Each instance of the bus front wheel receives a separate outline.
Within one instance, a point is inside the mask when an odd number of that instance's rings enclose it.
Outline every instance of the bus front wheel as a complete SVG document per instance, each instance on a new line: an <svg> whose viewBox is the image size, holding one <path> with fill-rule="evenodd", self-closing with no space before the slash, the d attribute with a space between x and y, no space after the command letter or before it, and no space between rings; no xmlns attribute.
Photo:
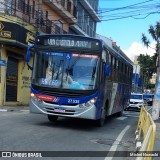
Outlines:
<svg viewBox="0 0 160 160"><path fill-rule="evenodd" d="M102 117L99 119L95 121L97 121L97 125L98 127L102 127L104 125L106 117L106 106L102 111Z"/></svg>
<svg viewBox="0 0 160 160"><path fill-rule="evenodd" d="M58 116L48 115L48 120L51 122L56 122L58 118Z"/></svg>

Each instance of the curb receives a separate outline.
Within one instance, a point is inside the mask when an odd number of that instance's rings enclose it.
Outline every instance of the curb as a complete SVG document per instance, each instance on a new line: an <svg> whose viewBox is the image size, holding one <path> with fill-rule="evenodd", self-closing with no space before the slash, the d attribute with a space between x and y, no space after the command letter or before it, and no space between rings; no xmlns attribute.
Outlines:
<svg viewBox="0 0 160 160"><path fill-rule="evenodd" d="M141 149L142 143L139 139L138 136L139 138L138 131L137 129L135 132L135 136L136 136L135 140L136 144L135 142L136 146L136 151L139 151L140 147Z"/></svg>
<svg viewBox="0 0 160 160"><path fill-rule="evenodd" d="M0 112L29 112L29 107L22 107L24 108L20 107L11 107L7 106L9 107L0 107Z"/></svg>
<svg viewBox="0 0 160 160"><path fill-rule="evenodd" d="M29 110L12 110L8 109L10 110L4 109L0 109L0 112L29 112Z"/></svg>

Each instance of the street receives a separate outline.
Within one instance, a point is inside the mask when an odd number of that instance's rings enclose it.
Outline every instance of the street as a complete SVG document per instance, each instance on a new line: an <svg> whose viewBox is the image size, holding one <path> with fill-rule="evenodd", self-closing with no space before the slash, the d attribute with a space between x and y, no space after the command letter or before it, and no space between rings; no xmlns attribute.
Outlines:
<svg viewBox="0 0 160 160"><path fill-rule="evenodd" d="M83 120L77 119L61 118L60 117L56 123L52 123L48 121L47 116L38 114L31 114L27 111L14 111L12 112L0 112L0 126L1 130L0 139L0 150L3 151L131 151L135 151L135 131L138 119L139 112L125 111L122 117L118 117L114 116L108 117L103 127L96 127L93 121ZM43 159L81 159L81 157L66 158L68 157L60 157L48 157ZM82 157L87 160L92 159L108 160L109 157L99 157ZM114 160L119 159L124 159L128 160L133 158L129 157L121 158L110 158ZM125 128L125 132L123 134L121 133Z"/></svg>

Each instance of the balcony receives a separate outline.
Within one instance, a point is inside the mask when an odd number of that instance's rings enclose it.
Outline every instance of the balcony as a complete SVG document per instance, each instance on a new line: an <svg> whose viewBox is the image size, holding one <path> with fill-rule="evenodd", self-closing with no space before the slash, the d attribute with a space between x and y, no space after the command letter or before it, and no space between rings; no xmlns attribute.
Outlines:
<svg viewBox="0 0 160 160"><path fill-rule="evenodd" d="M83 6L89 13L96 22L100 22L101 21L96 12L92 7L88 1L86 0L81 0L80 2Z"/></svg>
<svg viewBox="0 0 160 160"><path fill-rule="evenodd" d="M13 3L9 8L8 5L2 4L0 4L0 13L2 17L8 16L8 17L16 22L22 21L27 23L35 27L36 29L39 28L39 30L45 33L50 34L55 34L53 33L62 34L68 34L67 31L63 30L63 26L60 28L53 22L49 19L46 16L46 12L44 9L43 11L39 13L33 6L29 5L25 4L27 3L22 3L22 1L20 0L16 3ZM72 10L71 9L68 5L68 10ZM38 15L41 14L40 16ZM72 17L73 19L73 16Z"/></svg>
<svg viewBox="0 0 160 160"><path fill-rule="evenodd" d="M58 0L60 1L54 0L43 0L44 4L45 3L58 13L60 15L70 24L75 24L77 21L77 17L76 19L77 12L76 8L70 0Z"/></svg>

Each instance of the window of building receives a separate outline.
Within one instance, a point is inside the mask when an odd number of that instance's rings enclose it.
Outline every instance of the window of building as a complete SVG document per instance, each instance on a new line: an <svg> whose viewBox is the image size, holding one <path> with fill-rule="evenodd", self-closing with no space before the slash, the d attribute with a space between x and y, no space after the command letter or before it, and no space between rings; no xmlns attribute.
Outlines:
<svg viewBox="0 0 160 160"><path fill-rule="evenodd" d="M46 11L46 21L48 18L48 11Z"/></svg>
<svg viewBox="0 0 160 160"><path fill-rule="evenodd" d="M73 0L75 6L77 6L77 0Z"/></svg>
<svg viewBox="0 0 160 160"><path fill-rule="evenodd" d="M90 18L91 17L87 16L87 25L89 25Z"/></svg>
<svg viewBox="0 0 160 160"><path fill-rule="evenodd" d="M65 7L65 0L62 0L60 1L62 6Z"/></svg>
<svg viewBox="0 0 160 160"><path fill-rule="evenodd" d="M35 14L35 1L33 1L32 13L32 17L34 20Z"/></svg>
<svg viewBox="0 0 160 160"><path fill-rule="evenodd" d="M8 0L7 9L7 13L10 14L12 13L12 0Z"/></svg>
<svg viewBox="0 0 160 160"><path fill-rule="evenodd" d="M55 27L55 33L58 34L62 34L63 32L63 23L61 21L57 21Z"/></svg>
<svg viewBox="0 0 160 160"><path fill-rule="evenodd" d="M71 2L68 0L67 3L67 11L71 12Z"/></svg>

